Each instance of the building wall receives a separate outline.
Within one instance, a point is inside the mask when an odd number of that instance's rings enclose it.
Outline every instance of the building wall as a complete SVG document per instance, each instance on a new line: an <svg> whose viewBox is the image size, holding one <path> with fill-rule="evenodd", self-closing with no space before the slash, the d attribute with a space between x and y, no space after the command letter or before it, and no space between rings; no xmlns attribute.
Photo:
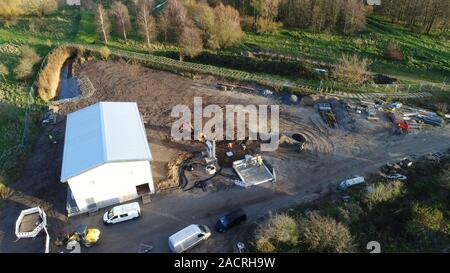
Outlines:
<svg viewBox="0 0 450 273"><path fill-rule="evenodd" d="M138 185L149 183L150 192L155 193L151 171L150 163L147 161L135 161L133 162L126 162L108 163L81 174L68 180L68 183L80 212L84 212L90 209L88 206L90 202L94 202L98 208L100 208L128 201L138 197L136 187Z"/></svg>

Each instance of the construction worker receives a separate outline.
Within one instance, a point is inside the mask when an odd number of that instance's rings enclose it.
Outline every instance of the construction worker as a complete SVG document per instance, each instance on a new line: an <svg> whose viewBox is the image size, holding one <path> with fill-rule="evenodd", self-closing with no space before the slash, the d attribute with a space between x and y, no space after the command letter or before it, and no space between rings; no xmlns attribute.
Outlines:
<svg viewBox="0 0 450 273"><path fill-rule="evenodd" d="M53 135L49 134L48 136L50 143L55 144L57 143L56 140L55 141Z"/></svg>
<svg viewBox="0 0 450 273"><path fill-rule="evenodd" d="M240 145L243 151L245 151L247 149L247 145L249 138L250 137L246 137L241 143Z"/></svg>
<svg viewBox="0 0 450 273"><path fill-rule="evenodd" d="M197 137L199 141L205 142L206 140L205 134L202 132L201 131L198 135L198 137Z"/></svg>
<svg viewBox="0 0 450 273"><path fill-rule="evenodd" d="M261 156L259 155L256 156L256 161L258 166L262 166L263 164L263 160Z"/></svg>

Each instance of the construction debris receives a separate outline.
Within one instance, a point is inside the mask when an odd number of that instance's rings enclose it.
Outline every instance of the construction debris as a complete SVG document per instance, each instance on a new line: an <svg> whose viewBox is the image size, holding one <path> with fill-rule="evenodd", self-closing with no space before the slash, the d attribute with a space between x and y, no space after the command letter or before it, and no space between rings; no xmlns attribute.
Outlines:
<svg viewBox="0 0 450 273"><path fill-rule="evenodd" d="M422 109L418 109L410 107L406 107L399 103L392 103L390 104L384 104L383 108L387 110L390 120L404 133L409 132L414 129L418 130L422 129L422 125L425 124L433 126L437 126L442 127L445 123L443 118L439 117L436 113L428 111Z"/></svg>
<svg viewBox="0 0 450 273"><path fill-rule="evenodd" d="M332 110L331 105L330 103L318 103L318 107L319 111L320 114L323 119L330 127L335 128L337 123L336 118Z"/></svg>

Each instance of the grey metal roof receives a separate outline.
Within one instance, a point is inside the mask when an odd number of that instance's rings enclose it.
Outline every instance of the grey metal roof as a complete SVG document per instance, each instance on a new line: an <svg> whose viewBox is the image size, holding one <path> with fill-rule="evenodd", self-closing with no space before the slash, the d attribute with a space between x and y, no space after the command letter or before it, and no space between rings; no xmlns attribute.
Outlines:
<svg viewBox="0 0 450 273"><path fill-rule="evenodd" d="M138 161L150 161L152 158L146 135L144 126L136 102L100 102L98 103L69 114L67 117L63 158L61 177L61 181L65 182L70 178L109 162Z"/></svg>

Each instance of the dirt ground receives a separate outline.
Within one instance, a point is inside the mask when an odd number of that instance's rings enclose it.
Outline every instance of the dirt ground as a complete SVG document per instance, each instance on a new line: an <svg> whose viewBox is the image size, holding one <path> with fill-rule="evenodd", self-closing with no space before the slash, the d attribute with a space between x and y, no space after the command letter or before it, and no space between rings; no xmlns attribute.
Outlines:
<svg viewBox="0 0 450 273"><path fill-rule="evenodd" d="M263 156L277 171L277 183L264 188L265 196L260 188L249 193L250 197L238 204L251 206L254 211L260 213L267 212L269 203L274 197L291 196L302 192L304 198L299 200L307 200L328 192L335 181L353 175L362 175L390 159L447 148L450 144L450 131L448 126L444 128L433 128L420 133L403 136L393 135L392 125L385 116L380 115L380 121L369 121L358 115L351 114L352 126L339 126L335 129L329 128L323 121L315 108L300 106L300 103L284 104L282 96L265 96L235 91L221 91L213 86L218 80L212 77L206 77L194 80L170 73L154 70L136 65L115 62L93 61L84 64L78 68L77 76L88 76L97 91L90 97L61 105L57 124L43 126L34 144L32 153L26 163L22 178L12 185L13 190L6 203L0 211L0 252L42 252L41 243L31 244L22 240L16 243L13 228L20 210L39 205L45 210L50 219L50 230L55 237L67 229L71 222L65 215L66 185L59 182L64 138L65 118L67 114L100 101L124 101L137 102L141 114L143 118L153 158L152 169L155 183L166 182L168 174L167 163L176 161L177 157L204 149L204 144L189 142L174 142L170 140L171 125L176 119L170 116L172 107L179 104L186 105L193 109L194 97L202 97L203 105L216 104L222 107L228 104L257 105L280 105L280 131L287 135L300 134L305 138L305 150L300 153L288 145L281 147L275 152L262 152ZM192 191L184 193L172 193L183 200L197 199L205 194L198 191ZM235 192L224 186L218 200L230 200ZM212 183L232 185L231 181L219 177ZM215 243L207 251L223 251L219 243ZM48 138L49 133L53 135L58 143L52 145ZM118 248L103 248L103 251L123 251ZM160 193L158 198L164 200L166 193ZM208 219L214 216L209 212L204 212ZM259 202L266 202L264 206L255 207ZM221 191L221 187L217 187L215 192Z"/></svg>

